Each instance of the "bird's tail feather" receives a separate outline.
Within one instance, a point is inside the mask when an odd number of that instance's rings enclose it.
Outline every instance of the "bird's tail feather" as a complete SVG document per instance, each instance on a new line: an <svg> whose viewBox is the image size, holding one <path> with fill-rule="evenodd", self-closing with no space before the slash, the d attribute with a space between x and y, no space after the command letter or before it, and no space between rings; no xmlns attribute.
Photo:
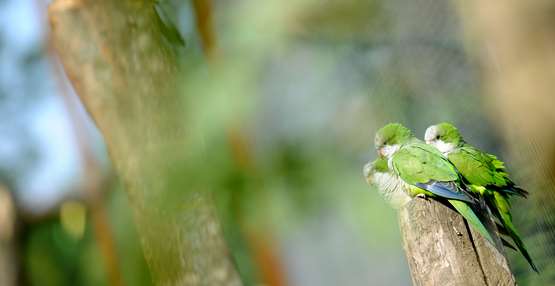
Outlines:
<svg viewBox="0 0 555 286"><path fill-rule="evenodd" d="M513 186L505 187L500 190L505 193L510 195L519 196L524 198L528 198L527 197L529 193L525 190L518 186L514 185Z"/></svg>
<svg viewBox="0 0 555 286"><path fill-rule="evenodd" d="M507 204L508 204L505 198L501 195L496 194L494 197L495 208L496 212L509 236L511 237L519 250L535 272L540 273L537 267L534 263L530 255L527 250L525 245L512 222L512 218L510 213L506 208Z"/></svg>
<svg viewBox="0 0 555 286"><path fill-rule="evenodd" d="M473 209L470 205L464 202L456 200L448 200L451 205L455 208L457 212L461 214L475 230L477 230L480 234L494 245L494 246L498 247L498 243L493 239L494 235L496 235L494 229L493 231L487 227L488 223L484 224L480 218Z"/></svg>
<svg viewBox="0 0 555 286"><path fill-rule="evenodd" d="M480 220L484 225L488 232L493 239L489 241L496 247L499 252L503 254L504 250L502 240L499 234L499 230L496 225L495 221L493 219L492 214L485 201L482 197L476 203L471 206L474 211Z"/></svg>
<svg viewBox="0 0 555 286"><path fill-rule="evenodd" d="M528 191L527 191L522 188L518 186L514 185L515 186L512 186L511 190L515 192L522 197L526 198L528 195L529 194Z"/></svg>
<svg viewBox="0 0 555 286"><path fill-rule="evenodd" d="M515 251L518 251L518 249L508 241L505 238L501 237L500 238L501 240L503 245L506 247L511 249Z"/></svg>

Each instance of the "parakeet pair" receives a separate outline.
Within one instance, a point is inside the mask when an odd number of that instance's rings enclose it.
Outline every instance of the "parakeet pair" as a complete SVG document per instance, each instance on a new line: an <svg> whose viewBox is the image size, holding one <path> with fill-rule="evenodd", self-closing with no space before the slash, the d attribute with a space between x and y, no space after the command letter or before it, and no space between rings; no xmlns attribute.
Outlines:
<svg viewBox="0 0 555 286"><path fill-rule="evenodd" d="M376 187L385 199L395 208L400 208L416 196L424 196L434 198L452 207L459 213L483 236L499 248L493 237L497 235L496 230L511 237L518 248L534 270L538 271L516 230L512 222L508 198L513 195L526 197L527 192L514 184L508 176L503 163L494 156L481 151L465 142L457 128L447 122L432 126L426 130L424 142L416 138L409 129L396 122L382 127L375 135L375 146L379 157L364 167L364 173L368 183ZM499 221L500 225L496 228L490 216L490 211Z"/></svg>

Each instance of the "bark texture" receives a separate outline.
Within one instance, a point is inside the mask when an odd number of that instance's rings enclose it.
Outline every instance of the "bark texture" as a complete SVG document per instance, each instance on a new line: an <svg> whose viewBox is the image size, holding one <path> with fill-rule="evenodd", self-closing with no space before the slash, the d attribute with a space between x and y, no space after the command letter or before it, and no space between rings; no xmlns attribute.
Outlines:
<svg viewBox="0 0 555 286"><path fill-rule="evenodd" d="M56 0L49 8L49 17L52 30L52 41L67 74L81 100L93 118L105 139L111 159L124 182L134 213L145 256L155 282L159 285L241 285L239 278L232 264L209 193L194 188L186 189L178 176L181 165L185 163L186 138L182 114L183 106L176 90L176 81L179 70L176 48L164 36L162 24L151 1L114 0Z"/></svg>
<svg viewBox="0 0 555 286"><path fill-rule="evenodd" d="M12 196L4 186L0 185L0 285L11 286L17 285L18 279L18 271L17 267L19 262L16 252L17 246L15 242L16 228L16 207Z"/></svg>
<svg viewBox="0 0 555 286"><path fill-rule="evenodd" d="M403 243L411 272L413 285L422 286L442 285L448 286L517 285L504 256L492 245L477 233L472 230L461 216L452 210L435 201L416 198L399 211L400 224L403 235Z"/></svg>

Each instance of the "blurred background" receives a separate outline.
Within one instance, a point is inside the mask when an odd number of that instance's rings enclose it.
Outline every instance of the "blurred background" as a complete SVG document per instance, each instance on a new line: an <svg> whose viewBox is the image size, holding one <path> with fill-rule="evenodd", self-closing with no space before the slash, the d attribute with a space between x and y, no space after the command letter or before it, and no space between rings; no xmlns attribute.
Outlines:
<svg viewBox="0 0 555 286"><path fill-rule="evenodd" d="M214 0L210 9L214 23L208 32L199 27L197 1L160 0L155 8L167 26L177 28L172 37L184 39L185 47L179 54L184 64L182 95L188 103L190 94L205 94L191 103L182 122L203 133L189 148L206 151L207 157L199 158L219 167L193 170L197 183L215 191L219 214L234 261L246 285L410 285L410 275L401 244L396 212L384 203L375 190L368 188L362 175L362 165L374 158L373 133L387 122L402 122L422 138L426 126L448 120L460 127L468 141L504 159L517 182L530 191L530 199L514 201L514 219L542 273L534 274L518 254L509 252L511 266L520 285L555 285L552 187L541 187L541 177L552 178L550 171L538 174L528 162L544 156L540 147L527 157L511 146L533 144L529 139L508 136L494 96L489 96L487 65L470 32L476 28L457 2L434 0L404 1L360 0L290 1ZM48 0L0 0L0 285L153 285L141 248L128 198L113 168L102 137L75 94L50 43L47 12ZM228 57L209 81L202 76L210 69L205 61L210 48L216 59ZM238 95L232 100L226 97L229 92ZM542 105L541 98L532 99Z"/></svg>

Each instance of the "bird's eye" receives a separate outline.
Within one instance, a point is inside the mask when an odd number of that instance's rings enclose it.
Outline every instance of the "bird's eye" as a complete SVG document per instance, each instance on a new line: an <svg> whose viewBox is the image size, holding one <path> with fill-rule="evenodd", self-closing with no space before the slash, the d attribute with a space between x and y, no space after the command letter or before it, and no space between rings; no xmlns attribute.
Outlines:
<svg viewBox="0 0 555 286"><path fill-rule="evenodd" d="M436 135L435 139L439 139L440 137L439 133L438 135Z"/></svg>

